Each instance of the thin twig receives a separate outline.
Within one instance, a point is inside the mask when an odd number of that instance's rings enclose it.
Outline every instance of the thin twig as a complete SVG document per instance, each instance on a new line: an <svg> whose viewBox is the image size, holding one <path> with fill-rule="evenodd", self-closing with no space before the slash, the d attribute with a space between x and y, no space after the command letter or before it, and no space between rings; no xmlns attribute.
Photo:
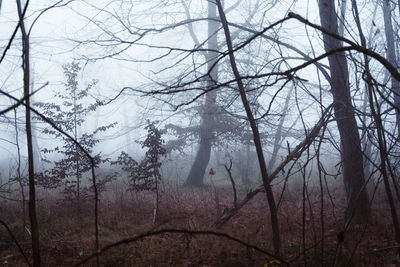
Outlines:
<svg viewBox="0 0 400 267"><path fill-rule="evenodd" d="M230 160L230 165L228 169L227 165L224 165L225 168L228 173L232 186L233 190L234 196L233 206L236 207L237 205L237 192L235 182L232 176L231 170L232 166L232 160Z"/></svg>
<svg viewBox="0 0 400 267"><path fill-rule="evenodd" d="M8 226L4 221L0 219L0 224L2 224L6 229L12 238L14 242L18 248L20 252L23 256L28 266L32 266L27 257L21 246L15 236L12 232Z"/></svg>

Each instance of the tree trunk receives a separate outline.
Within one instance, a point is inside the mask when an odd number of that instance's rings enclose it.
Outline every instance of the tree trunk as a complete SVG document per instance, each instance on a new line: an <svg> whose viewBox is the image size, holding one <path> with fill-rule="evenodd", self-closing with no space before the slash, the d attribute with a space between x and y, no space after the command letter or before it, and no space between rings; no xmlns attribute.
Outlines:
<svg viewBox="0 0 400 267"><path fill-rule="evenodd" d="M340 3L340 20L338 24L339 24L338 32L340 36L343 36L344 34L344 27L346 12L346 7L347 1L345 0L341 0Z"/></svg>
<svg viewBox="0 0 400 267"><path fill-rule="evenodd" d="M34 168L35 172L41 172L44 168L42 161L41 162L41 157L39 144L37 136L38 136L37 131L34 124L32 122L32 140L33 152L34 164L35 164ZM31 67L30 70L30 88L29 88L31 96L30 97L30 101L31 105L35 102L35 98L33 94L35 86L34 83L34 72Z"/></svg>
<svg viewBox="0 0 400 267"><path fill-rule="evenodd" d="M242 183L248 185L251 183L250 176L250 172L251 168L250 168L252 164L251 160L251 156L250 151L251 153L250 146L250 140L247 140L246 143L246 147L245 158L243 161L244 166L242 166L241 171L242 169L241 175L242 179Z"/></svg>
<svg viewBox="0 0 400 267"><path fill-rule="evenodd" d="M393 66L398 67L396 53L394 37L392 22L392 18L390 1L384 0L382 6L384 18L385 33L387 45L387 51L386 55L387 59ZM398 107L400 107L400 86L399 82L395 77L391 76L391 90L394 96L394 104ZM399 135L400 133L400 114L398 110L396 110L396 123Z"/></svg>
<svg viewBox="0 0 400 267"><path fill-rule="evenodd" d="M349 75L346 57L344 52L338 52L328 57L331 76L331 91L333 96L334 106L334 111L341 141L343 166L343 176L348 204L345 217L346 222L352 220L356 223L367 223L370 215L369 197L365 185L363 161L360 138L351 99L349 84ZM334 0L319 0L319 9L321 26L333 33L338 33L338 28L337 15L335 11L335 4ZM323 33L323 38L325 50L329 51L342 46L340 41Z"/></svg>
<svg viewBox="0 0 400 267"><path fill-rule="evenodd" d="M213 134L213 115L215 114L216 106L216 94L215 90L207 93L204 107L202 113L202 122L200 126L200 138L199 147L195 159L185 183L188 186L203 186L204 176L206 169L210 159ZM215 85L218 78L218 64L215 64L218 54L214 51L218 51L218 42L217 35L219 23L215 21L216 17L216 6L214 1L208 1L208 17L215 20L208 20L208 47L209 51L205 55L207 66L208 76L207 81L207 89L211 88Z"/></svg>
<svg viewBox="0 0 400 267"><path fill-rule="evenodd" d="M20 187L21 192L22 204L22 218L23 220L22 233L26 232L27 223L26 222L26 198L25 194L23 181L21 175L21 157L19 141L19 134L17 120L17 110L15 107L14 112L14 117L15 137L15 143L17 151L17 161L16 178Z"/></svg>
<svg viewBox="0 0 400 267"><path fill-rule="evenodd" d="M23 11L20 0L17 0L17 5L20 23L20 27L22 35L23 51L23 65L24 95L26 107L25 117L26 121L27 148L28 150L28 165L29 187L29 214L31 226L32 243L33 261L33 266L38 267L41 265L40 260L39 235L38 222L37 224L36 205L35 187L34 170L34 161L32 139L31 119L30 106L30 96L29 98L30 90L30 68L29 58L30 60L29 51L29 37L26 32L24 24Z"/></svg>
<svg viewBox="0 0 400 267"><path fill-rule="evenodd" d="M369 84L365 82L365 89L363 97L362 116L362 121L364 122L365 126L361 133L361 141L363 152L364 173L365 179L369 179L372 174L372 165L370 160L373 160L374 156L374 152L372 150L372 143L370 142L369 135L371 130L366 126L367 118L367 108L369 105L369 87L368 89ZM362 43L363 46L368 47L369 44L371 44L374 32L372 24L369 32L368 39L364 41L365 44ZM375 20L379 2L376 2L374 6L372 20Z"/></svg>
<svg viewBox="0 0 400 267"><path fill-rule="evenodd" d="M196 155L195 160L190 170L189 174L185 183L185 185L190 186L203 186L204 175L206 170L206 168L210 159L211 149L211 141L206 134L200 134L200 142L198 150ZM204 128L203 123L201 131L207 131L209 130Z"/></svg>
<svg viewBox="0 0 400 267"><path fill-rule="evenodd" d="M229 53L230 64L237 83L240 95L250 126L252 130L254 143L255 145L259 163L262 176L263 184L266 194L267 201L270 209L270 215L272 231L273 241L274 250L275 254L280 255L280 235L278 218L277 213L277 209L274 198L271 185L270 184L270 177L268 176L267 169L262 148L261 140L257 124L253 114L250 107L244 87L236 62L233 50L232 42L227 21L220 0L216 0L218 7L219 14L223 25L224 30Z"/></svg>

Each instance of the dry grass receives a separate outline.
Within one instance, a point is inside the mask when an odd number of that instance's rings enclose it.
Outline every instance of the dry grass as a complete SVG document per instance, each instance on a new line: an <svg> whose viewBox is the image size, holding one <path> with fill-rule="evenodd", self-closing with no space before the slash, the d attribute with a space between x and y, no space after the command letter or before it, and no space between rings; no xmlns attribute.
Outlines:
<svg viewBox="0 0 400 267"><path fill-rule="evenodd" d="M160 209L157 222L153 225L154 194L149 192L135 193L127 192L117 186L113 187L102 196L100 204L100 234L101 246L151 230L170 228L198 230L215 230L223 232L266 250L273 252L268 210L264 195L258 195L224 226L219 229L210 229L210 226L226 208L232 204L233 194L228 186L217 187L217 198L213 187L194 189L182 188L175 184L169 184L161 195ZM208 235L196 236L169 233L144 239L140 241L109 250L101 256L101 266L262 266L273 259L226 239ZM305 243L308 250L303 255L303 206L301 189L292 188L285 193L279 210L282 241L282 258L289 260L297 258L291 265L296 266L307 266L333 265L337 252L338 234L342 228L342 219L345 203L344 197L339 189L331 190L333 205L329 198L325 199L323 216L325 229L323 233L321 227L320 197L318 191L310 192L306 205L305 228ZM93 216L92 205L89 201L83 205L81 219L77 215L75 206L71 203L60 202L54 195L41 194L41 200L38 204L41 241L42 260L45 266L70 266L93 252L94 244ZM389 266L396 259L395 250L385 248L394 245L390 213L383 196L379 192L373 204L373 216L371 224L365 229L357 225L350 227L344 236L345 240L342 247L342 266ZM2 202L0 206L2 217L9 225L30 256L29 236L22 231L20 203L10 202ZM0 249L0 266L25 266L22 258L14 246L7 249ZM0 240L11 240L4 229L0 229ZM246 194L245 189L240 189L239 196ZM323 253L321 245L322 233L324 237ZM93 261L84 266L95 266Z"/></svg>

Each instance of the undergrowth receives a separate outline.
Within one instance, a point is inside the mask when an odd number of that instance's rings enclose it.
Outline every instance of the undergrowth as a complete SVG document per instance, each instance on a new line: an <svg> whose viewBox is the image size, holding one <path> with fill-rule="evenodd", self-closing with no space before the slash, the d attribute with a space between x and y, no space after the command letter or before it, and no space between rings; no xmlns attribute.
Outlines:
<svg viewBox="0 0 400 267"><path fill-rule="evenodd" d="M154 223L154 193L148 192L135 193L123 190L117 186L112 187L102 195L100 202L100 235L101 247L124 238L133 237L147 231L168 228L196 230L211 230L226 233L247 243L273 253L269 214L264 195L260 193L226 224L218 229L210 228L216 219L232 204L233 192L228 186L209 187L197 189L182 187L171 182L162 189L158 215ZM355 225L350 226L343 235L344 242L337 246L343 227L342 219L345 207L345 199L340 189L332 190L324 201L324 209L322 213L319 192L310 192L306 201L304 224L305 236L303 236L303 205L301 189L292 188L284 193L279 210L279 216L282 245L281 257L295 266L333 266L335 262L343 266L388 266L396 261L390 213L383 194L378 191L373 202L371 223L366 227ZM100 262L103 266L281 266L273 258L222 237L207 235L192 235L184 233L166 233L110 249L101 255ZM41 247L43 266L70 266L94 252L93 206L89 201L82 205L82 216L77 216L74 203L61 202L56 195L41 192L38 204ZM2 201L0 205L0 213L20 242L23 248L30 258L29 232L23 229L20 202ZM10 245L11 239L5 229L0 228L0 266L26 266L23 258L15 246ZM238 193L239 199L247 193L245 188L241 188ZM90 261L86 266L94 266L95 261Z"/></svg>

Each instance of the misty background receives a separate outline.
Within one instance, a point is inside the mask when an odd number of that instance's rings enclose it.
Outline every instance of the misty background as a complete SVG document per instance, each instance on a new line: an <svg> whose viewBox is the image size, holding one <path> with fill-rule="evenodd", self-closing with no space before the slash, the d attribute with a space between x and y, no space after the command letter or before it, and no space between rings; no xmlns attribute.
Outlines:
<svg viewBox="0 0 400 267"><path fill-rule="evenodd" d="M314 218L312 205L318 206L320 235L324 241L326 226L325 203L335 211L335 225L341 223L340 234L353 225L368 225L374 217L377 195L387 199L385 209L390 215L395 247L400 241L400 227L397 216L397 206L400 199L398 163L400 120L400 75L398 68L400 2L385 0L380 1L330 0L308 1L212 0L148 0L0 1L0 95L0 197L7 203L22 203L23 229L30 225L33 263L40 267L39 232L36 219L35 195L46 203L48 196L72 203L80 223L84 220L85 203L93 203L96 252L100 248L99 233L101 201L129 192L136 196L150 192L154 203L152 220L153 226L162 221L163 198L180 195L171 191L190 192L207 189L217 204L212 227L220 227L232 219L259 193L265 195L263 211L267 211L270 248L281 262L287 252L281 232L285 201L296 197L302 202L302 250L306 250L306 214ZM323 259L325 250L323 241L317 256ZM339 234L337 251L341 251L343 240ZM224 203L232 196L233 204ZM304 265L308 259L303 251ZM337 252L334 261L342 256Z"/></svg>

